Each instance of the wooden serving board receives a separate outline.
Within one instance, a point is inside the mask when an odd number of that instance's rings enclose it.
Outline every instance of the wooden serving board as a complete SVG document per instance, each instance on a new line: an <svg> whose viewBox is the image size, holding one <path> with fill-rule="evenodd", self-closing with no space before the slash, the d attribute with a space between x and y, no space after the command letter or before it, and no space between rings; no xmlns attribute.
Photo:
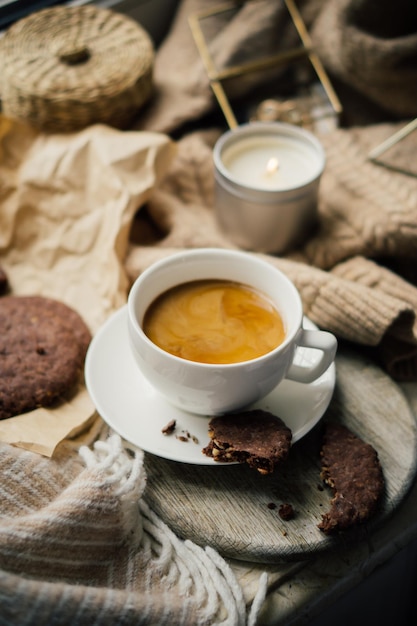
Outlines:
<svg viewBox="0 0 417 626"><path fill-rule="evenodd" d="M304 558L363 535L372 525L381 523L392 513L407 493L416 474L417 444L416 420L401 389L375 365L344 347L339 352L336 362L336 387L331 403L322 421L307 435L293 446L289 460L271 476L262 476L245 465L197 466L167 460L148 454L144 455L148 480L145 497L149 505L170 527L180 537L189 539L202 546L212 546L225 556L242 560L262 563ZM347 531L334 538L326 537L317 527L323 513L328 510L331 494L329 488L323 486L320 476L320 456L322 425L324 420L339 420L377 450L384 472L386 484L386 493L380 510L367 527ZM279 517L278 510L281 503L291 503L295 512L294 520L284 521Z"/></svg>

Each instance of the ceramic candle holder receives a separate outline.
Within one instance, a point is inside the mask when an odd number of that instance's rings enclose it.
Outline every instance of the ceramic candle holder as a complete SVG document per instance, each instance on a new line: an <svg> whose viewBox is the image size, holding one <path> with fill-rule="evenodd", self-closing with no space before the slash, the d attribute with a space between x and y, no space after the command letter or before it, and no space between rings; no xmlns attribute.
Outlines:
<svg viewBox="0 0 417 626"><path fill-rule="evenodd" d="M300 243L311 233L317 218L317 203L319 184L325 164L325 152L319 140L311 133L299 127L283 123L252 122L233 129L222 135L215 145L213 153L215 177L215 209L218 222L222 229L236 245L244 249L262 252L283 253Z"/></svg>

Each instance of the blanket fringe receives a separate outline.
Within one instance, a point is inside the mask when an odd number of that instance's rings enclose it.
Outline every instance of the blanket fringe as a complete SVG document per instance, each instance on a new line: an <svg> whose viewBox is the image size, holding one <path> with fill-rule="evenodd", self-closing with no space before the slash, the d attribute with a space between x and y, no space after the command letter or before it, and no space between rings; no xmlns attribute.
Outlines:
<svg viewBox="0 0 417 626"><path fill-rule="evenodd" d="M203 548L188 540L182 541L171 530L152 510L143 498L146 482L143 451L134 447L123 441L119 435L111 434L106 441L97 441L91 449L84 447L79 451L87 467L105 473L106 479L114 488L124 506L124 518L126 524L139 523L141 532L138 549L143 550L150 562L149 575L147 582L148 590L151 594L155 573L164 578L164 583L171 588L177 586L179 592L184 599L184 613L190 603L199 612L199 623L217 626L254 626L267 592L267 575L265 571L261 576L258 590L247 616L243 591L230 566L217 551L208 546ZM132 514L132 504L138 513L139 521ZM131 535L133 528L127 528Z"/></svg>

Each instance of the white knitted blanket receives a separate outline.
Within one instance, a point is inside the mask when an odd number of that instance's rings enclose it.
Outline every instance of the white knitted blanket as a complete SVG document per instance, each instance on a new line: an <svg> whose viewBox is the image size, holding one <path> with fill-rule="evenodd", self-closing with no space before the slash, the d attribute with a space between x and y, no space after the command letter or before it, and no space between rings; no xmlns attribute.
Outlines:
<svg viewBox="0 0 417 626"><path fill-rule="evenodd" d="M51 460L23 451L10 451L7 446L0 447L0 465L2 476L1 500L0 555L3 570L0 574L0 623L25 625L58 623L79 626L93 623L98 625L153 624L213 624L236 625L253 624L266 590L266 575L261 577L259 591L251 610L246 607L242 589L229 566L218 553L209 547L204 549L188 541L180 541L149 508L142 496L146 483L142 451L124 445L118 435L111 434L91 447L81 447L79 456L67 449Z"/></svg>

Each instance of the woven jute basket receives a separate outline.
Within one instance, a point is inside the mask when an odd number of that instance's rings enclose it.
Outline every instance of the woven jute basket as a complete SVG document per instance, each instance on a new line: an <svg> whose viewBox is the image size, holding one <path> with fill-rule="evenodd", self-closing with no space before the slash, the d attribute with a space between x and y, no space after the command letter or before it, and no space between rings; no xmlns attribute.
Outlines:
<svg viewBox="0 0 417 626"><path fill-rule="evenodd" d="M2 62L1 93L3 113L8 116L20 118L41 129L54 132L74 131L95 123L104 123L121 129L126 128L152 93L152 77L154 58L154 47L151 39L143 27L132 19L110 10L87 5L68 7L56 7L38 11L17 22L8 29L0 43L0 58Z"/></svg>

